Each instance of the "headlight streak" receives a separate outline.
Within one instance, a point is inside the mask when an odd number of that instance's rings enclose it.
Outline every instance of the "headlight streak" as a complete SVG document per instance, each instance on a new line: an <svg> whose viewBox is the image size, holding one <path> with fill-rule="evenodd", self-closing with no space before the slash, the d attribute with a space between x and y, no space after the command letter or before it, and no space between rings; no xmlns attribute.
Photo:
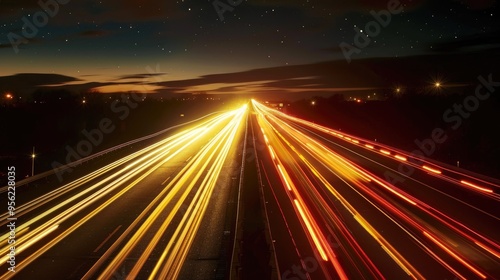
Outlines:
<svg viewBox="0 0 500 280"><path fill-rule="evenodd" d="M419 201L420 206L421 209L441 222L445 224L451 228L459 232L465 237L469 239L474 242L477 241L472 237L466 233L460 232L462 231L456 227L461 228L466 231L480 239L481 239L488 243L493 247L500 248L498 244L476 232L455 220L449 217L428 205L421 201ZM449 196L448 194L442 193L453 199L457 200L457 201L475 209L476 210L481 212L484 214L499 220L499 217L495 217L490 214L467 203ZM354 164L354 165L359 171L363 173L362 168ZM332 152L320 144L319 145L323 147L327 153ZM489 248L487 251L491 253L493 249ZM444 178L445 181L449 179ZM452 179L448 181L453 182ZM323 156L321 154L317 156ZM451 224L451 223L455 224L455 226ZM343 175L347 177L344 173ZM437 217L436 213L439 215ZM433 190L440 191L435 189ZM353 165L352 163L349 164ZM430 186L427 187L431 188Z"/></svg>
<svg viewBox="0 0 500 280"><path fill-rule="evenodd" d="M441 212L396 188L385 183L354 164L350 164L350 169L361 174L381 186L405 200L413 206L423 211L469 241L488 253L498 258L500 255L497 251L485 244L488 244L499 249L499 245ZM321 159L321 163L330 170L332 160L325 155L334 154L333 152L321 144L299 132L274 116L275 112L257 103L253 103L257 111L262 115L266 114L266 120L267 126L279 136L283 142L290 146L290 150L294 151L301 160L305 162L305 158L278 132L274 126L279 127L292 137L298 143L316 159ZM420 233L439 246L445 252L481 278L486 277L486 275L473 265L466 261L457 253L445 245L425 229L427 226L418 224L405 214L393 207L387 207L395 215L401 218L410 224ZM419 238L409 232L401 225L376 206L367 198L363 196L367 201L378 209L412 237L415 241L435 259L450 271L458 277L464 279L466 278L453 268L421 242ZM451 179L451 178L443 175L445 181L450 181L456 184L458 183L470 189L486 193L492 194L493 190L479 186L464 180ZM401 161L407 162L405 154L398 151L392 154L389 149L383 148L380 152ZM376 200L383 205L388 206L388 202L384 202L383 198L377 195L366 187L361 188L370 195L378 198ZM422 165L421 168L430 172L440 175L442 171L430 166L434 165ZM340 171L340 174L356 182L358 179L347 173ZM283 115L287 118L301 123L306 122L292 117L287 116L278 111L276 114ZM328 131L314 124L307 123L307 125L323 131ZM395 256L393 252L386 247L382 246L388 253L391 257ZM341 136L345 140L353 142L351 136ZM312 171L315 168L309 163L309 167L313 173L318 176L317 171ZM371 149L376 147L367 143L362 145ZM271 157L275 160L278 156L270 151ZM339 162L349 163L339 156ZM365 184L357 181L358 187ZM360 221L359 216L354 215L356 220ZM317 145L321 149L317 150L313 145ZM268 120L273 120L273 125L270 124ZM326 178L323 183L328 186ZM261 131L265 131L261 125ZM336 133L337 138L341 134ZM334 171L339 172L338 167ZM495 195L491 198L495 199ZM369 232L373 232L370 228ZM333 190L333 187L328 188Z"/></svg>
<svg viewBox="0 0 500 280"><path fill-rule="evenodd" d="M25 236L18 240L20 242L24 242L51 225L56 223L60 224L88 206L92 203L118 187L129 178L138 174L146 169L157 160L160 159L170 152L170 150L164 151L165 149L169 149L180 143L191 136L188 134L180 138L175 140L171 145L167 145L153 152L138 159L136 162L143 162L143 163L110 183L102 187L106 182L125 172L128 168L123 169L90 187L85 189L66 200L40 214L28 221L22 224L21 228L29 226L45 217L66 205L68 205L79 198L83 198L83 199L62 212L43 225L35 229ZM152 157L151 160L147 158ZM134 163L129 166L135 165Z"/></svg>
<svg viewBox="0 0 500 280"><path fill-rule="evenodd" d="M310 213L306 204L289 176L287 171L281 167L283 164L277 156L275 159L275 167L279 173L282 180L289 194L289 197L294 206L301 223L308 234L308 236L312 241L320 256L323 261L330 261L338 275L342 279L348 279L343 267L342 267L333 251L329 246L325 236ZM260 118L264 122L268 122L264 118Z"/></svg>
<svg viewBox="0 0 500 280"><path fill-rule="evenodd" d="M204 162L203 166L199 170L193 182L199 179L212 158L217 155L216 161L209 170L196 194L195 198L192 200L185 215L159 260L149 278L153 279L161 268L159 278L166 279L175 279L180 271L183 262L187 254L206 209L217 179L230 148L234 141L235 136L243 119L243 114L239 114L233 121L233 123L228 126L217 135L208 146L206 151L213 149L214 151L210 154L208 159L205 159L205 155L201 155L199 159L198 165ZM156 242L151 242L149 246L151 249L155 247ZM166 263L164 262L168 252L169 257ZM169 223L164 223L163 228L167 227ZM143 254L143 258L147 258L147 254ZM173 244L176 244L171 253ZM223 142L224 146L220 148ZM179 245L184 244L182 248ZM184 228L183 232L179 231ZM213 147L216 143L217 147ZM181 238L177 242L177 238Z"/></svg>
<svg viewBox="0 0 500 280"><path fill-rule="evenodd" d="M473 243L477 243L479 242L476 238L482 239L485 242L498 249L499 245L493 241L474 231L462 224L439 211L413 197L412 197L405 193L403 193L395 187L382 182L380 178L375 178L373 174L369 174L360 167L352 163L351 163L337 155L332 151L312 139L306 139L316 144L323 149L323 153L312 150L313 156L320 158L324 157L325 152L328 154L333 155L337 158L351 167L353 167L354 172L362 174L383 187L397 195L411 204L418 207L420 209L449 227ZM483 244L482 248L498 257L499 253ZM306 138L308 137L297 131L295 132ZM323 158L323 162L328 162L328 160ZM460 227L468 232L465 232L457 227ZM471 236L470 234L477 236L475 237ZM290 126L285 123L284 125ZM348 177L345 173L344 176ZM296 138L295 136L291 135L291 136ZM310 149L310 145L307 145Z"/></svg>
<svg viewBox="0 0 500 280"><path fill-rule="evenodd" d="M498 249L500 249L499 245L490 239L485 237L459 222L451 218L443 213L432 207L417 199L412 197L411 200L411 204L418 205L420 209L455 231L467 239L474 243L482 245L481 248L494 255L498 257L499 253L495 251L495 249L490 248L485 245L480 243L476 238L478 238ZM355 167L359 173L365 174L366 171L363 171L361 167L351 163L348 163ZM324 152L325 152L330 154L334 152L329 150L320 144L320 146L324 148ZM378 183L386 187L388 187L378 179L373 179ZM317 157L321 157L324 153L315 153L314 156ZM368 175L371 179L373 175ZM344 176L348 177L345 173ZM483 214L492 215L487 213ZM343 160L342 158L339 159Z"/></svg>
<svg viewBox="0 0 500 280"><path fill-rule="evenodd" d="M465 185L481 191L487 192L489 193L493 193L493 190L478 186L474 184L468 182L464 180L461 180L460 182Z"/></svg>
<svg viewBox="0 0 500 280"><path fill-rule="evenodd" d="M361 216L333 187L319 173L303 156L299 156L306 165L318 178L337 198L352 215L355 219L380 245L386 251L390 252L389 256L410 276L411 276L415 279L423 279L423 276L404 259L399 252L398 252L363 218ZM384 278L365 254L358 245L354 245L359 250L358 255L362 257L364 263L371 265L370 270L378 274L380 278ZM289 142L281 135L276 131L281 140L289 144ZM332 213L329 215L334 218L335 214ZM348 238L349 240L353 240L353 238ZM308 139L309 141L313 141L312 139ZM324 207L322 208L328 209L328 207ZM337 222L337 226L341 225ZM297 150L293 149L298 154ZM350 244L356 243L354 241Z"/></svg>
<svg viewBox="0 0 500 280"><path fill-rule="evenodd" d="M100 211L113 202L131 188L165 162L171 158L167 158L143 173L144 174L124 188L117 194L102 204L90 213L68 228L67 230L60 234L35 252L19 263L15 270L21 270L26 266L44 253L49 249L83 224L99 213ZM89 199L85 199L85 200L65 211L49 221L42 226L33 231L30 237L36 232L42 231L44 227L48 227L52 223L59 221L63 221L76 214L78 210L81 210L85 207L90 205L93 201ZM0 279L9 279L12 275L7 274L2 276ZM94 198L96 199L100 198L108 193L107 191ZM27 241L30 245L35 242Z"/></svg>
<svg viewBox="0 0 500 280"><path fill-rule="evenodd" d="M190 203L188 209L174 233L150 277L155 277L159 272L161 278L168 273L168 279L174 279L179 273L185 258L193 241L206 209L212 192L225 160L246 113L246 106L237 111L233 119L192 158L188 162L186 166L175 176L167 186L168 192L154 208L150 205L147 209L153 209L141 226L135 233L101 274L99 279L108 279L122 265L125 259L134 249L145 233L171 203L173 199L179 192L181 196L173 206L168 215L154 235L130 272L129 277L135 278L140 272L142 267L162 236L190 192L194 189L196 185L200 184L194 198ZM95 272L100 264L111 255L107 252L85 277L87 280ZM126 232L109 248L114 250L124 240ZM134 226L140 224L138 219L133 224ZM213 162L212 166L207 170L208 165ZM203 181L198 183L201 177ZM141 215L141 219L145 216Z"/></svg>
<svg viewBox="0 0 500 280"><path fill-rule="evenodd" d="M333 135L349 142L352 142L363 148L367 148L376 152L375 147L378 146L386 156L392 157L390 153L391 152L401 157L393 157L403 161L407 164L411 164L402 159L403 158L407 159L410 158L415 162L422 162L422 165L414 164L413 162L412 166L422 170L428 170L423 166L428 165L434 165L435 163L425 159L423 159L407 153L403 151L380 143L371 141L343 133L342 134L335 130L301 119L287 115L282 112L266 107L254 101L255 106L269 115L278 115L295 122L300 123L320 131ZM480 178L478 178L440 165L439 169L431 168L438 172L430 172L433 174L440 175L439 178L446 179L449 181L454 183L459 186L464 186L460 183L462 179L456 179L446 175L440 174L441 170L445 171L448 173L453 174L470 179L472 181L476 181L496 188L500 188L500 185ZM486 187L482 187L480 188L469 188L467 189L478 191L481 195L486 195L500 202L500 194L494 192L494 190ZM346 136L352 140L350 141L346 140Z"/></svg>
<svg viewBox="0 0 500 280"><path fill-rule="evenodd" d="M438 179L453 183L464 189L499 201L498 185L448 169L434 162L423 161L418 164L405 152L344 133L337 133L330 129L276 112L254 102L258 122L272 163L293 208L292 216L297 216L314 252L322 261L319 265L333 268L341 279L348 279L347 264L352 264L359 274L369 278L384 279L383 275L358 242L357 235L350 231L342 216L346 213L377 242L380 247L406 274L415 279L425 278L410 260L404 251L399 251L376 223L369 224L369 215L362 216L339 190L321 172L330 172L405 233L422 250L443 267L460 279L469 279L470 274L483 279L495 277L485 270L486 265L481 260L497 263L500 258L500 245L495 241L435 208L397 187L335 152L326 145L303 132L303 126L310 127L362 148L380 157L386 157L403 164L416 167ZM185 165L139 216L119 237L82 279L108 279L128 263L133 262L133 268L129 270L127 278L174 279L178 277L200 226L224 163L240 129L247 110L246 106L215 117L195 127L178 133L73 181L19 207L18 212L21 216L38 209L56 199L75 194L21 224L17 229L17 254L34 245L33 253L20 260L16 266L16 271L23 269L119 198L146 177L196 141L207 141L204 146L186 161ZM163 250L152 271L145 271L146 261L150 261L154 248ZM66 221L89 207L93 210L71 226ZM325 236L329 233L335 237L340 248L334 252ZM340 211L329 205L334 197ZM171 238L164 242L166 231L173 232ZM8 279L15 276L6 272L0 279ZM0 251L7 251L9 246L2 242ZM180 208L186 206L187 210L179 218ZM316 160L322 165L321 170L315 167ZM460 179L453 178L447 174L458 174ZM40 245L42 239L48 241ZM8 234L1 237L6 240Z"/></svg>
<svg viewBox="0 0 500 280"><path fill-rule="evenodd" d="M422 168L433 173L437 174L441 174L443 173L439 170L435 168L430 167L426 165L423 165Z"/></svg>
<svg viewBox="0 0 500 280"><path fill-rule="evenodd" d="M54 231L59 227L59 225L55 225L51 227L46 229L47 230L42 231L37 235L32 238L28 241L18 246L16 246L16 254L19 254L28 248L33 244L42 239L49 234ZM7 255L1 258L0 257L0 262L3 263L7 262L9 258L9 256ZM16 268L16 272L20 269Z"/></svg>
<svg viewBox="0 0 500 280"><path fill-rule="evenodd" d="M143 156L107 178L82 191L23 224L18 230L25 231L28 226L72 202L76 202L70 207L49 220L42 225L21 236L17 241L20 245L17 249L18 253L24 250L58 228L60 224L105 196L118 187L140 174L138 178L112 197L100 205L89 214L84 217L17 264L16 271L21 270L57 243L109 205L156 169L179 153L194 142L206 134L210 125L215 126L238 112L232 111L212 118L193 128L181 132L111 164L61 187L41 198L31 201L25 209L40 207L40 206L83 184L88 182L100 173L108 172L120 164L139 155ZM103 187L103 184L123 173L127 173ZM4 274L0 279L9 279L12 275ZM75 201L82 196L82 201ZM172 154L171 149L176 149ZM93 192L89 196L89 190Z"/></svg>
<svg viewBox="0 0 500 280"><path fill-rule="evenodd" d="M374 176L363 171L357 166L354 164L341 157L323 145L314 140L309 138L303 134L298 131L294 130L288 124L284 123L287 127L279 126L284 129L288 129L288 132L290 136L300 141L298 137L301 137L321 148L322 152L317 150L308 143L304 147L312 153L316 157L322 159L324 163L328 163L334 166L336 171L348 176L344 171L347 170L356 175L356 177L361 177L367 181L373 181L381 186L414 206L418 204L406 194L394 187L384 183L379 179ZM325 153L330 156L337 160L337 162L343 164L340 166L334 163L325 157ZM277 118L273 120L278 121Z"/></svg>
<svg viewBox="0 0 500 280"><path fill-rule="evenodd" d="M483 279L485 279L488 277L479 271L474 267L467 262L465 261L450 249L439 241L434 237L428 233L424 231L423 230L423 234L430 239L436 244L464 265L468 267L471 270L477 275Z"/></svg>
<svg viewBox="0 0 500 280"><path fill-rule="evenodd" d="M188 135L196 135L197 131L202 132L206 124L215 121L224 116L222 115L206 121L191 129L182 131L172 136L158 142L141 150L116 161L71 182L55 190L41 196L27 203L20 206L17 210L18 215L23 215L79 187L92 180L101 176L141 155L146 155L141 158L131 163L115 172L103 179L96 185L93 187L97 187L111 180L140 162L152 156L161 150L153 150L159 147L163 147L165 149L174 145L186 137L191 137ZM23 224L17 229L21 229L29 225L32 222L28 222ZM0 217L5 219L7 216L7 212ZM88 189L83 192L89 192L93 189ZM69 203L72 200L66 200L65 204ZM6 238L7 234L0 238ZM79 196L83 196L82 192ZM73 197L75 200L77 197Z"/></svg>
<svg viewBox="0 0 500 280"><path fill-rule="evenodd" d="M245 120L241 114L235 121L221 151L217 153L216 163L212 165L208 173L210 176L205 176L200 189L203 189L203 193L201 193L201 202L195 203L197 201L196 197L191 203L188 209L187 213L194 213L194 218L189 218L194 221L187 223L188 215L184 215L183 219L180 223L185 225L183 232L180 232L181 226L177 227L176 234L170 241L161 257L150 276L149 279L156 279L155 273L162 267L158 277L162 279L176 279L179 274L190 247L194 239L203 217L207 209L209 201L215 187L217 180L230 149L234 142L235 137L242 121ZM168 251L175 244L173 249L174 253L169 254L168 262L161 264ZM181 239L175 242L176 237ZM219 149L220 143L215 149ZM181 244L183 244L184 248L180 248ZM198 190L197 196L200 194ZM187 236L190 238L182 238ZM205 164L203 170L207 165ZM212 153L211 157L215 154Z"/></svg>
<svg viewBox="0 0 500 280"><path fill-rule="evenodd" d="M461 181L447 176L443 176L440 174L441 176L437 178L456 184L465 185L470 189L481 190L482 192L481 194L493 199L500 201L500 197L498 194L494 194L493 190L478 186L463 180ZM289 116L279 111L273 110L265 107L259 104L256 104L259 106L270 112L286 117L287 119L291 119L297 122L302 123L319 130L332 131L331 129L320 126L310 122ZM410 162L406 164L425 170L423 167ZM426 168L434 171L433 173L439 174L441 171L427 166ZM477 178L474 180L484 182L491 185L498 186L494 184ZM476 208L476 210L480 211L490 216L492 215L481 210ZM389 150L392 148L386 146L382 146ZM441 168L445 170L453 171L445 168ZM266 116L273 116L273 114L269 114ZM285 123L288 127L290 125ZM466 177L468 175L462 174ZM325 147L320 144L320 146ZM499 249L498 245L496 245Z"/></svg>

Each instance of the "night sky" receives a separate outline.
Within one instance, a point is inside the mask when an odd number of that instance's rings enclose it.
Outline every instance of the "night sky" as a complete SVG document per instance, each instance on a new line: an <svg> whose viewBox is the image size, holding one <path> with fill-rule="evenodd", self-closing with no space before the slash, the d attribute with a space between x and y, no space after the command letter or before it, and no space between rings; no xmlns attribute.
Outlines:
<svg viewBox="0 0 500 280"><path fill-rule="evenodd" d="M373 1L367 0L349 1L291 0L211 1L138 1L109 1L61 0L57 11L48 16L46 24L42 24L28 37L23 35L23 25L37 21L43 21L42 9L37 1L0 0L0 90L14 92L37 86L63 86L77 91L94 89L103 92L112 92L134 90L149 92L178 93L220 93L298 91L331 91L370 87L372 84L331 83L328 75L335 76L335 71L327 75L321 65L335 61L346 69L350 67L342 53L341 42L353 46L357 28L366 34L365 26L375 18L369 11L378 13L397 1ZM373 58L425 57L438 54L461 54L499 51L499 7L496 1L480 0L430 1L401 1L402 12L392 14L387 26L381 26L377 35L370 37L370 43L351 55L352 61ZM215 6L228 9L220 16ZM11 41L19 43L17 52Z"/></svg>

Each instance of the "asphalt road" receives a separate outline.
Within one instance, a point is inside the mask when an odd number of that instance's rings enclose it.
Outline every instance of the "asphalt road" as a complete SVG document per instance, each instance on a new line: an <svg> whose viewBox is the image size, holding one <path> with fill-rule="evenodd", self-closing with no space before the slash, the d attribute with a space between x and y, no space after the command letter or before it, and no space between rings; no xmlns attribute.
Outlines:
<svg viewBox="0 0 500 280"><path fill-rule="evenodd" d="M226 214L235 202L235 176L238 176L241 159L241 147L237 144L243 141L246 108L210 117L175 134L158 138L156 142L147 147L130 151L130 155L125 156L98 169L89 169L91 165L77 167L81 170L87 168L86 175L67 184L55 187L44 196L40 190L30 192L30 186L23 187L16 194L15 225L15 272L7 270L12 266L2 259L3 279L93 279L100 277L107 279L124 279L128 277L143 279L149 277L189 279L215 279L218 267L228 262L227 254L222 254L228 245L222 241L231 237L234 221L226 219ZM6 226L9 213L3 215L2 245L6 254L10 251L7 242L10 231ZM3 197L2 202L7 207L7 197Z"/></svg>
<svg viewBox="0 0 500 280"><path fill-rule="evenodd" d="M426 158L414 158L413 154L286 116L255 102L256 114L253 115L254 133L258 138L260 165L266 179L262 181L280 273L282 279L468 279L494 279L500 277L500 247L499 188L498 181L444 165Z"/></svg>
<svg viewBox="0 0 500 280"><path fill-rule="evenodd" d="M2 279L147 279L227 279L232 260L234 279L249 279L250 275L283 279L500 279L500 209L500 181L432 161L428 155L424 157L288 116L252 101L252 107L214 115L184 129L148 140L148 144L121 151L100 164L93 162L79 166L64 183L47 182L48 188L26 185L15 192L15 209L2 215ZM240 177L244 179L239 233L234 231ZM242 143L250 144L254 156L243 155ZM13 195L7 192L0 200L6 208ZM10 251L15 252L15 263L8 264ZM246 173L242 172L241 164L246 156ZM238 251L232 252L233 240L237 240ZM420 151L432 148L428 142ZM15 232L10 231L9 224L15 224Z"/></svg>

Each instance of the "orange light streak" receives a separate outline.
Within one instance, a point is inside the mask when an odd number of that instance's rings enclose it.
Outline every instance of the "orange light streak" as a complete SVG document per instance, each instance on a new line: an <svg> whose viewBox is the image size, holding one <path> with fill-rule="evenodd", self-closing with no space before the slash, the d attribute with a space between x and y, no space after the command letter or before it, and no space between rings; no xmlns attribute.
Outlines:
<svg viewBox="0 0 500 280"><path fill-rule="evenodd" d="M315 232L308 218L305 214L297 199L294 199L294 202L308 230L311 235L311 237L317 248L319 253L324 261L328 261L328 257L327 257L324 249Z"/></svg>
<svg viewBox="0 0 500 280"><path fill-rule="evenodd" d="M403 156L399 155L395 155L395 159L396 158L403 161L407 161L407 158Z"/></svg>
<svg viewBox="0 0 500 280"><path fill-rule="evenodd" d="M482 191L490 193L493 193L493 190L478 186L463 180L461 180L461 183L468 186L476 189Z"/></svg>
<svg viewBox="0 0 500 280"><path fill-rule="evenodd" d="M441 171L436 169L434 169L425 165L424 164L423 169L425 169L433 173L437 174L441 174Z"/></svg>
<svg viewBox="0 0 500 280"><path fill-rule="evenodd" d="M275 154L272 147L269 145L268 144L268 148L273 160L275 160L276 159Z"/></svg>
<svg viewBox="0 0 500 280"><path fill-rule="evenodd" d="M436 244L451 255L452 256L458 261L460 262L467 267L477 275L483 279L486 279L487 277L471 265L465 261L457 255L451 250L444 245L435 238L429 234L427 232L423 231L423 234L433 241Z"/></svg>
<svg viewBox="0 0 500 280"><path fill-rule="evenodd" d="M278 163L277 165L276 165L282 177L285 182L285 184L286 184L289 191L293 190L292 189L286 177L285 176L281 167Z"/></svg>
<svg viewBox="0 0 500 280"><path fill-rule="evenodd" d="M390 155L390 152L386 150L380 149L380 152L387 155Z"/></svg>
<svg viewBox="0 0 500 280"><path fill-rule="evenodd" d="M499 253L493 251L484 245L478 242L476 242L474 243L480 247L493 255L498 258L500 258L500 254L497 254Z"/></svg>

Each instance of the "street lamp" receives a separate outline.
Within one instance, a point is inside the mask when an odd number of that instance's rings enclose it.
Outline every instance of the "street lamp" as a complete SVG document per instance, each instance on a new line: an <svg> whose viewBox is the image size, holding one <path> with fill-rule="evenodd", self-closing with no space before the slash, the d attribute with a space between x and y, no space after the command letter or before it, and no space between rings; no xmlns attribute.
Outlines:
<svg viewBox="0 0 500 280"><path fill-rule="evenodd" d="M32 158L32 175L30 176L34 176L34 168L35 152L35 147L33 147L33 151L31 156Z"/></svg>

